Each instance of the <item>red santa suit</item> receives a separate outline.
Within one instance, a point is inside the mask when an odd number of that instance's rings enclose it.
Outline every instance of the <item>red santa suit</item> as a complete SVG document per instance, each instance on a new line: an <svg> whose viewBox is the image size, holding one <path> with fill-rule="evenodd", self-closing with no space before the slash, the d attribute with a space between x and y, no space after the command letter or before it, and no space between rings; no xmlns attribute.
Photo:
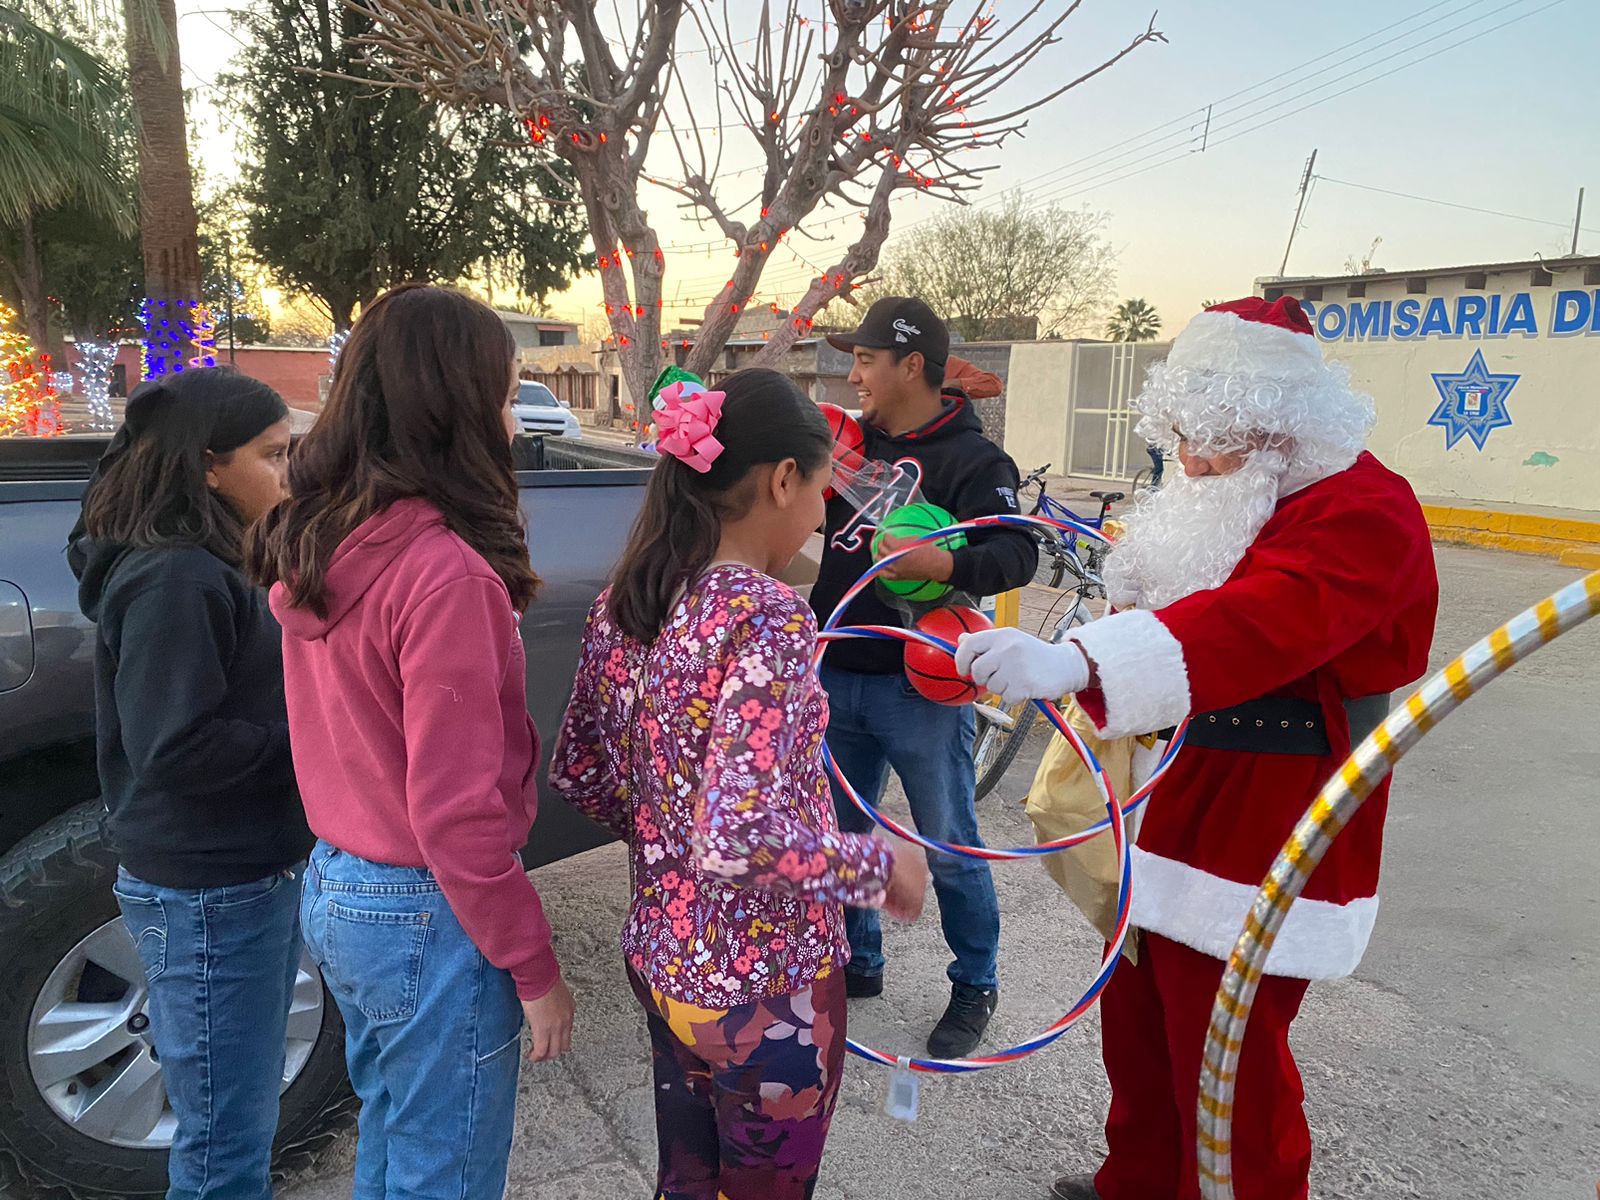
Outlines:
<svg viewBox="0 0 1600 1200"><path fill-rule="evenodd" d="M1261 881L1306 808L1351 749L1345 701L1395 692L1424 674L1434 626L1437 586L1428 528L1409 485L1364 452L1354 465L1283 499L1226 582L1153 612L1131 611L1085 627L1074 638L1096 665L1100 688L1079 693L1079 703L1104 734L1116 736L1167 726L1193 711L1197 722L1262 719L1219 712L1262 697L1310 701L1319 710L1329 750L1318 755L1185 747L1148 803L1133 852L1133 924L1148 934L1138 967L1120 966L1103 998L1105 1059L1113 1090L1109 1160L1095 1186L1105 1200L1199 1195L1194 1164L1196 1101L1203 1043L1221 973ZM1386 780L1338 838L1292 908L1274 944L1244 1049L1234 1122L1236 1194L1284 1200L1305 1196L1311 1146L1301 1107L1303 1094L1286 1035L1308 981L1346 976L1358 965L1373 930L1388 788Z"/></svg>
<svg viewBox="0 0 1600 1200"><path fill-rule="evenodd" d="M1439 594L1428 528L1410 485L1361 449L1372 420L1370 403L1350 390L1344 369L1325 362L1297 302L1249 299L1208 310L1181 333L1137 401L1140 434L1196 457L1232 455L1245 462L1232 479L1181 477L1131 519L1127 541L1107 559L1107 585L1141 607L1090 623L1069 635L1093 668L1096 687L1076 693L1080 705L1106 737L1149 733L1192 716L1190 739L1147 804L1133 850L1132 922L1143 933L1137 965L1120 964L1102 998L1103 1051L1112 1090L1107 1159L1093 1183L1101 1200L1198 1200L1195 1115L1203 1049L1220 977L1260 883L1306 808L1350 751L1349 701L1386 711L1385 697L1425 673ZM1383 784L1334 843L1275 938L1242 1051L1233 1122L1234 1187L1238 1200L1297 1200L1306 1196L1311 1144L1287 1033L1309 981L1347 976L1358 965L1374 926L1388 784ZM1024 645L1011 630L971 637L996 651L971 663L978 681L1039 690L1042 657L1068 663L1069 649ZM1247 498L1240 519L1202 506L1232 488ZM1062 1181L1057 1195L1087 1196L1082 1181Z"/></svg>

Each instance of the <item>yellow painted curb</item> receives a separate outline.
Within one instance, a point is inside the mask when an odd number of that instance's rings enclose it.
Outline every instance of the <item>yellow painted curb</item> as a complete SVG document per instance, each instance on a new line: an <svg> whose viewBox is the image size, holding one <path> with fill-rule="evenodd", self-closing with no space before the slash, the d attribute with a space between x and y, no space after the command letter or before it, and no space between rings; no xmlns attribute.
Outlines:
<svg viewBox="0 0 1600 1200"><path fill-rule="evenodd" d="M1504 534L1600 546L1600 521L1452 506L1423 504L1423 510L1429 525L1436 530L1446 529Z"/></svg>
<svg viewBox="0 0 1600 1200"><path fill-rule="evenodd" d="M1600 566L1600 522L1574 518L1555 517L1448 505L1424 505L1423 510L1435 541L1557 558L1563 565L1592 569Z"/></svg>

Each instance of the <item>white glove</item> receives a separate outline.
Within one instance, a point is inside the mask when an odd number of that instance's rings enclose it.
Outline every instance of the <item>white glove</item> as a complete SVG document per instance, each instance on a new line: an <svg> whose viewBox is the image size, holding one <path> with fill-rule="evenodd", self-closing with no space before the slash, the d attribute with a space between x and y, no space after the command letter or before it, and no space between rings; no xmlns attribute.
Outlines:
<svg viewBox="0 0 1600 1200"><path fill-rule="evenodd" d="M1007 705L1034 699L1056 700L1087 687L1090 673L1086 657L1074 643L1049 644L1016 628L998 628L964 635L960 638L955 659L958 674L971 679L978 685L1000 695Z"/></svg>

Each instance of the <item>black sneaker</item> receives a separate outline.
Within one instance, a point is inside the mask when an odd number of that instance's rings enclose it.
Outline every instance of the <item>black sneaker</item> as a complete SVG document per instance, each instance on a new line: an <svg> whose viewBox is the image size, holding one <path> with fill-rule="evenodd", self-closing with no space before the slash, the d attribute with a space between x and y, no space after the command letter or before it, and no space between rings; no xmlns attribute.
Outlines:
<svg viewBox="0 0 1600 1200"><path fill-rule="evenodd" d="M980 989L953 983L950 1003L928 1039L927 1049L934 1058L951 1059L967 1057L977 1048L998 1003L998 989Z"/></svg>
<svg viewBox="0 0 1600 1200"><path fill-rule="evenodd" d="M1099 1200L1099 1195L1094 1186L1095 1174L1080 1174L1060 1178L1055 1183L1051 1192L1051 1200Z"/></svg>
<svg viewBox="0 0 1600 1200"><path fill-rule="evenodd" d="M883 975L858 973L846 969L844 973L847 998L855 999L879 997L883 991Z"/></svg>

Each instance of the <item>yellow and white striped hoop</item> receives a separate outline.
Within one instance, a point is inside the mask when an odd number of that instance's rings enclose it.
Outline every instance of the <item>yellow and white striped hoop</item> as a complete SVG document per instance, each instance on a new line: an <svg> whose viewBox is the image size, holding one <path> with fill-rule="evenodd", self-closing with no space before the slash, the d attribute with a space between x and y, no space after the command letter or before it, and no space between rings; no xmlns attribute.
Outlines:
<svg viewBox="0 0 1600 1200"><path fill-rule="evenodd" d="M1236 1071L1253 1001L1275 938L1289 910L1335 838L1407 751L1446 716L1521 659L1600 612L1600 574L1597 570L1506 622L1430 678L1359 746L1323 788L1283 848L1257 894L1223 976L1214 1005L1201 1072L1197 1119L1197 1152L1200 1190L1206 1200L1233 1200L1231 1128Z"/></svg>

